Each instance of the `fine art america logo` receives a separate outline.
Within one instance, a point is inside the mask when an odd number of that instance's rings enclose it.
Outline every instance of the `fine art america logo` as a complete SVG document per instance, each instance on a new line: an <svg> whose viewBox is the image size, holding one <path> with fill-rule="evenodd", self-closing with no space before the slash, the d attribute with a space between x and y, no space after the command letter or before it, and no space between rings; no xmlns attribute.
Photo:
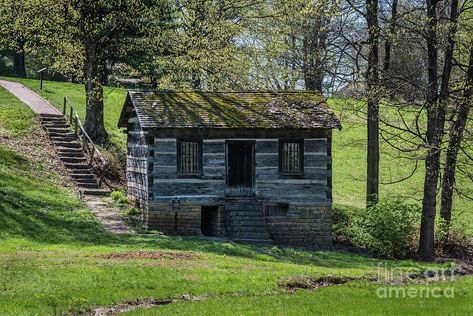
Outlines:
<svg viewBox="0 0 473 316"><path fill-rule="evenodd" d="M438 298L442 297L449 298L454 298L455 294L454 287L447 284L443 286L439 286L438 282L449 282L455 280L454 267L442 268L430 268L426 270L415 268L387 267L384 263L379 263L377 281L381 286L377 287L376 294L379 298Z"/></svg>

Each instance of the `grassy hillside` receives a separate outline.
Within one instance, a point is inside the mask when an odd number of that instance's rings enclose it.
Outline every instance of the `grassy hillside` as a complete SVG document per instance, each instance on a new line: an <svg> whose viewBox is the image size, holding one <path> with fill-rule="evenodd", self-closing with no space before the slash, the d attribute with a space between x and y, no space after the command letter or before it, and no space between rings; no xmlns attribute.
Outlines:
<svg viewBox="0 0 473 316"><path fill-rule="evenodd" d="M358 255L333 252L312 252L273 247L260 247L195 238L125 235L117 236L105 232L73 191L63 185L63 180L55 170L49 167L53 164L38 123L28 108L0 88L0 264L2 275L0 282L0 310L2 315L55 315L63 313L73 314L140 298L179 298L186 293L206 297L206 301L188 301L131 312L136 315L159 314L263 314L280 315L306 313L343 314L354 312L361 314L369 313L384 314L416 313L443 314L447 310L454 314L472 314L473 308L469 303L473 298L473 277L460 278L454 282L436 284L441 288L454 286L455 298L449 299L417 298L381 299L376 296L376 289L380 286L367 280L377 277L379 260ZM297 276L321 277L329 274L353 278L354 281L338 286L321 288L317 290L301 290L294 294L288 294L278 286ZM425 270L428 265L411 261L384 261L387 267Z"/></svg>
<svg viewBox="0 0 473 316"><path fill-rule="evenodd" d="M365 200L366 154L366 126L362 119L356 116L351 109L357 106L352 101L331 100L330 103L341 119L343 127L341 131L333 130L333 191L334 203L362 208ZM380 193L381 197L401 196L407 200L420 203L423 184L423 166L421 162L416 166L415 160L397 157L398 153L385 143L381 143L381 156ZM125 148L125 135L118 130L116 126L125 97L126 93L125 89L107 87L104 94L105 98L105 117L106 127L111 136L111 140L121 148ZM42 94L58 107L62 109L63 96L68 96L83 118L85 112L85 101L84 86L76 84L52 82L45 82ZM464 226L473 234L473 201L456 197L455 201L454 222L458 225ZM34 80L4 78L17 81L36 91L39 89L39 82ZM473 195L473 187L470 179L460 179L458 181L463 190ZM410 178L411 170L416 170ZM407 177L405 181L397 182Z"/></svg>

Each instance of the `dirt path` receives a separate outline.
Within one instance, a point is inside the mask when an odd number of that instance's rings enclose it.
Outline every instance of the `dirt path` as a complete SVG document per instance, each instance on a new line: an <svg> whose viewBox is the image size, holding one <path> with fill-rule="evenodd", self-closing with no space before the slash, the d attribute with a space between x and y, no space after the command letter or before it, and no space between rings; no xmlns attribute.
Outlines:
<svg viewBox="0 0 473 316"><path fill-rule="evenodd" d="M110 198L105 197L93 196L85 196L83 199L93 214L102 225L104 229L112 233L121 234L126 234L135 233L127 226L126 226L121 217L118 213L117 208L109 205L111 202Z"/></svg>
<svg viewBox="0 0 473 316"><path fill-rule="evenodd" d="M33 91L25 87L19 83L2 80L0 80L0 86L4 87L7 90L31 108L31 110L38 114L63 114L45 99Z"/></svg>

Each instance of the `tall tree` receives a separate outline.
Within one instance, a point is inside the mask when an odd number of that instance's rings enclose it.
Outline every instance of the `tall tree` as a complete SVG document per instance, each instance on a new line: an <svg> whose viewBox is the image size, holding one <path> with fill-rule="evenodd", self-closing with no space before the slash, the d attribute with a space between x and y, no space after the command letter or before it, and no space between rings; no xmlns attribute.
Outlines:
<svg viewBox="0 0 473 316"><path fill-rule="evenodd" d="M436 208L437 189L438 185L440 164L440 147L441 143L439 115L438 70L438 44L437 31L438 25L437 4L438 0L427 0L427 24L425 38L426 39L428 60L427 68L428 78L426 98L427 122L426 142L427 150L427 154L425 160L425 173L422 206L422 213L419 246L419 257L423 260L427 261L432 260L435 254L434 243L434 239Z"/></svg>
<svg viewBox="0 0 473 316"><path fill-rule="evenodd" d="M68 27L66 31L77 33L76 37L83 50L83 66L86 96L86 114L84 128L92 139L99 142L105 141L108 137L104 124L103 84L106 77L107 65L107 60L116 44L122 40L127 30L139 21L145 20L151 17L145 16L145 1L141 0L74 0L65 2Z"/></svg>
<svg viewBox="0 0 473 316"><path fill-rule="evenodd" d="M379 36L380 30L378 20L378 0L366 0L366 17L368 29L368 44L369 50L367 72L367 93L368 97L367 108L367 136L368 140L367 159L367 182L366 201L368 206L378 201L379 187L379 162L380 158L379 149L379 63Z"/></svg>
<svg viewBox="0 0 473 316"><path fill-rule="evenodd" d="M449 138L443 177L442 182L441 203L440 212L441 216L446 222L448 227L450 224L452 213L454 187L455 183L455 178L458 155L463 138L463 134L466 128L473 97L473 42L470 42L469 64L468 66L463 95L463 97L456 111L454 120L450 126L449 133Z"/></svg>

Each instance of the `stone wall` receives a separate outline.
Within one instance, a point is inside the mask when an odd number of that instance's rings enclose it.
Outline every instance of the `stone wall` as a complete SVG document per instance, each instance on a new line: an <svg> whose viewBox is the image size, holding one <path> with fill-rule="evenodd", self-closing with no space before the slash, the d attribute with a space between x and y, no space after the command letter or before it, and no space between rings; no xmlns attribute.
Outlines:
<svg viewBox="0 0 473 316"><path fill-rule="evenodd" d="M290 205L287 217L265 217L267 229L270 237L276 244L285 245L310 247L320 249L327 249L332 247L331 224L332 226L331 207L305 206L298 206Z"/></svg>
<svg viewBox="0 0 473 316"><path fill-rule="evenodd" d="M156 229L164 233L169 234L192 235L202 235L201 230L201 206L187 203L181 203L179 210L173 210L171 202L158 203L150 202L148 206L147 217L147 227L150 229Z"/></svg>
<svg viewBox="0 0 473 316"><path fill-rule="evenodd" d="M243 203L231 202L219 206L218 215L218 223L216 229L217 237L227 237L234 240L260 240L271 241L279 245L306 247L318 249L328 249L332 247L331 223L331 207L290 205L287 216L281 217L264 216L264 204L256 202L247 202ZM173 210L172 203L150 203L147 212L148 225L149 229L156 229L167 234L173 234L201 236L201 205L190 203L182 203L178 211Z"/></svg>

